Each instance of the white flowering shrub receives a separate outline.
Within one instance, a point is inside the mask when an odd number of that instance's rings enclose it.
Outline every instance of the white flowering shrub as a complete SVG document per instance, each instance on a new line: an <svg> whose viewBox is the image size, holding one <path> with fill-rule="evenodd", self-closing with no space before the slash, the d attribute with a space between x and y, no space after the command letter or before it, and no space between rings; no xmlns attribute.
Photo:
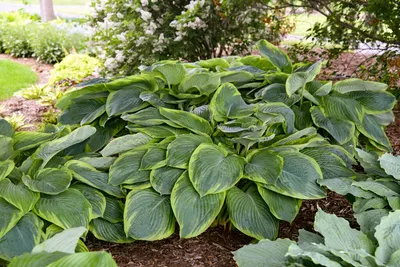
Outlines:
<svg viewBox="0 0 400 267"><path fill-rule="evenodd" d="M139 65L152 63L157 60L170 59L182 59L192 61L224 55L249 53L254 42L260 39L276 40L280 37L279 26L288 22L284 19L268 13L270 9L267 5L268 0L190 0L93 0L90 23L91 27L91 39L90 44L104 64L103 73L110 74L129 74L135 71Z"/></svg>

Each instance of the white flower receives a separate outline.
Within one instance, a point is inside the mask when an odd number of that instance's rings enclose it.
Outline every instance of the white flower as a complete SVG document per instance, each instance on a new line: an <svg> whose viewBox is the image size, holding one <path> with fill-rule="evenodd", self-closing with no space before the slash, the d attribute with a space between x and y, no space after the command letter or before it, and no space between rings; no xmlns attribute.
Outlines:
<svg viewBox="0 0 400 267"><path fill-rule="evenodd" d="M144 6L144 7L148 5L148 3L149 5L148 0L140 0L142 6Z"/></svg>
<svg viewBox="0 0 400 267"><path fill-rule="evenodd" d="M151 19L152 15L150 12L140 9L139 11L141 14L141 18L145 21L149 21L147 20Z"/></svg>
<svg viewBox="0 0 400 267"><path fill-rule="evenodd" d="M124 15L119 12L116 14L119 19L123 19L124 17Z"/></svg>
<svg viewBox="0 0 400 267"><path fill-rule="evenodd" d="M116 61L121 62L123 62L125 60L125 56L123 55L123 51L119 50L117 50L116 53L116 58L115 56Z"/></svg>
<svg viewBox="0 0 400 267"><path fill-rule="evenodd" d="M182 41L183 38L181 34L180 34L173 40L176 41Z"/></svg>
<svg viewBox="0 0 400 267"><path fill-rule="evenodd" d="M153 35L156 29L157 29L157 25L153 22L150 22L150 24L148 26L144 28L145 34L149 35Z"/></svg>
<svg viewBox="0 0 400 267"><path fill-rule="evenodd" d="M117 68L118 67L118 63L115 58L109 58L105 61L104 65L107 69L112 70Z"/></svg>
<svg viewBox="0 0 400 267"><path fill-rule="evenodd" d="M117 35L118 40L122 41L120 42L125 42L126 40L126 32L122 33Z"/></svg>

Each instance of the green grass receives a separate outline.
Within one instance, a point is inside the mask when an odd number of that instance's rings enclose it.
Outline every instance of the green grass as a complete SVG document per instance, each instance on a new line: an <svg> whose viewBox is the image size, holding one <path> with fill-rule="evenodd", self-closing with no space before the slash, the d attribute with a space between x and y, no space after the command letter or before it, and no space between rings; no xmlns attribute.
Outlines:
<svg viewBox="0 0 400 267"><path fill-rule="evenodd" d="M27 87L37 82L38 78L35 72L32 71L29 67L7 60L0 60L0 100L4 100L12 96L14 92Z"/></svg>

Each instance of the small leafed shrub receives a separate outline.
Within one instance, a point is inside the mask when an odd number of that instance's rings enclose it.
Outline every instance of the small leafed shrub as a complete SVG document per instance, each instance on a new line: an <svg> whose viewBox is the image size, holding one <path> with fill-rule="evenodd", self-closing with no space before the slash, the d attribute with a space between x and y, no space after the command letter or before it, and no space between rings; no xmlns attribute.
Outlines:
<svg viewBox="0 0 400 267"><path fill-rule="evenodd" d="M83 83L62 96L56 106L63 111L59 117L59 126L48 125L38 132L14 132L8 122L0 121L0 178L0 210L5 210L0 227L0 249L9 240L8 235L25 215L32 211L39 220L65 229L82 226L88 229L96 238L110 242L127 243L136 240L157 240L172 235L178 222L182 238L196 237L215 224L230 224L242 232L257 239L276 239L280 219L291 223L296 216L304 199L324 198L327 192L318 183L331 179L357 177L351 166L357 164L354 159L355 147L363 145L380 152L391 150L383 129L392 120L393 96L385 92L385 84L352 79L334 84L315 80L321 66L319 62L313 65L293 65L285 53L265 41L259 41L258 46L261 56L215 58L191 63L163 61L144 68L136 75L113 80L95 79ZM16 255L31 251L31 247L20 248Z"/></svg>
<svg viewBox="0 0 400 267"><path fill-rule="evenodd" d="M390 266L394 267L399 266L400 256L399 257L400 247L398 241L400 237L400 211L391 212L389 215L377 220L373 239L368 238L363 232L350 228L349 224L346 220L324 212L320 210L316 213L314 228L317 234L303 230L299 230L299 239L297 243L288 239L279 239L275 241L265 240L261 240L258 244L248 245L233 253L238 267L271 266L329 266L333 267L350 266L356 267L357 266L369 267L380 266Z"/></svg>
<svg viewBox="0 0 400 267"><path fill-rule="evenodd" d="M9 54L15 57L31 57L34 52L32 47L30 44L30 38L32 34L33 29L35 26L30 22L26 22L21 24L15 23L10 23L6 25L2 25L3 30L1 35L4 51Z"/></svg>

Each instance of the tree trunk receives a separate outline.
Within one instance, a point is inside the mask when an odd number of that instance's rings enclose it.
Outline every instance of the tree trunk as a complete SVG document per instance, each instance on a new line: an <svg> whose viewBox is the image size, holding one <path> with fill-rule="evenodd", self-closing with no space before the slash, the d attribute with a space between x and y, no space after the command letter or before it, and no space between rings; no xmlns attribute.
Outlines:
<svg viewBox="0 0 400 267"><path fill-rule="evenodd" d="M55 15L53 7L53 3L52 0L40 0L40 6L41 18L42 22L50 21L55 19Z"/></svg>

